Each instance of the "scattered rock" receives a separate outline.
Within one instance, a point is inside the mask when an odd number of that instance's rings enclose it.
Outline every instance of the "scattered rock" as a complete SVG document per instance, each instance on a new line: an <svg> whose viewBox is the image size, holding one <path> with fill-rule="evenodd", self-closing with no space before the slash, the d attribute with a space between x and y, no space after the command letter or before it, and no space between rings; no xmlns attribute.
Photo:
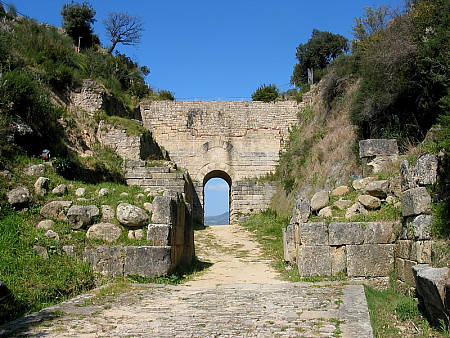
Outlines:
<svg viewBox="0 0 450 338"><path fill-rule="evenodd" d="M328 206L324 208L319 211L318 216L324 218L328 218L332 217L332 210L330 206Z"/></svg>
<svg viewBox="0 0 450 338"><path fill-rule="evenodd" d="M136 240L140 240L144 238L144 233L143 229L136 229L138 230L134 230L134 235Z"/></svg>
<svg viewBox="0 0 450 338"><path fill-rule="evenodd" d="M399 198L401 197L402 190L401 183L401 177L399 176L393 176L395 177L391 177L388 179L389 183L389 193Z"/></svg>
<svg viewBox="0 0 450 338"><path fill-rule="evenodd" d="M31 196L29 190L25 187L18 187L14 189L13 189L7 193L7 195L8 203L12 205L14 207L22 207L28 205L31 199Z"/></svg>
<svg viewBox="0 0 450 338"><path fill-rule="evenodd" d="M58 234L52 230L48 230L45 234L46 237L50 239L52 239L56 241L60 241L58 240L60 239Z"/></svg>
<svg viewBox="0 0 450 338"><path fill-rule="evenodd" d="M81 188L77 188L75 192L75 195L79 197L83 196L85 193L86 189L83 187L79 187Z"/></svg>
<svg viewBox="0 0 450 338"><path fill-rule="evenodd" d="M149 211L147 212L152 212L152 203L145 202L143 205L145 210Z"/></svg>
<svg viewBox="0 0 450 338"><path fill-rule="evenodd" d="M409 167L409 163L407 160L403 160L400 165L400 171L401 187L402 191L404 191L418 187L415 181L411 171Z"/></svg>
<svg viewBox="0 0 450 338"><path fill-rule="evenodd" d="M332 190L331 194L334 196L341 196L349 192L350 190L351 189L347 186L340 186Z"/></svg>
<svg viewBox="0 0 450 338"><path fill-rule="evenodd" d="M308 199L300 197L296 199L293 215L293 216L291 220L291 223L302 223L307 222L308 219L310 215L311 209L310 203Z"/></svg>
<svg viewBox="0 0 450 338"><path fill-rule="evenodd" d="M367 163L367 167L370 168L372 173L378 173L384 171L387 167L393 163L398 160L398 155L378 155L369 162Z"/></svg>
<svg viewBox="0 0 450 338"><path fill-rule="evenodd" d="M41 216L42 216L46 218L53 218L59 220L66 220L66 214L68 210L72 204L72 201L53 201L43 206L40 212Z"/></svg>
<svg viewBox="0 0 450 338"><path fill-rule="evenodd" d="M343 200L342 198L332 204L334 205L333 206L340 210L344 210L353 203L349 200Z"/></svg>
<svg viewBox="0 0 450 338"><path fill-rule="evenodd" d="M329 202L329 196L327 191L322 190L314 194L311 200L311 209L312 211L316 211L321 209L327 206Z"/></svg>
<svg viewBox="0 0 450 338"><path fill-rule="evenodd" d="M355 216L360 214L367 215L368 213L368 212L361 203L357 202L350 207L346 210L345 217L347 219L349 219Z"/></svg>
<svg viewBox="0 0 450 338"><path fill-rule="evenodd" d="M133 227L139 226L143 226L147 225L149 221L149 217L146 212L142 209L136 206L126 203L120 203L117 207L116 212L117 218L122 225Z"/></svg>
<svg viewBox="0 0 450 338"><path fill-rule="evenodd" d="M128 233L128 239L133 240L135 239L134 230L129 230Z"/></svg>
<svg viewBox="0 0 450 338"><path fill-rule="evenodd" d="M39 164L37 165L33 165L29 167L25 170L25 174L32 176L34 176L43 175L45 172L45 165L43 164Z"/></svg>
<svg viewBox="0 0 450 338"><path fill-rule="evenodd" d="M414 217L410 217L406 220L407 228L412 228L414 233L414 238L417 240L427 240L431 239L431 226L432 216L430 215L421 215Z"/></svg>
<svg viewBox="0 0 450 338"><path fill-rule="evenodd" d="M40 196L44 196L47 192L50 180L48 178L44 177L39 177L36 181L34 185L35 191L36 194Z"/></svg>
<svg viewBox="0 0 450 338"><path fill-rule="evenodd" d="M102 220L109 221L113 220L115 216L115 212L113 208L111 206L107 205L103 205L101 206Z"/></svg>
<svg viewBox="0 0 450 338"><path fill-rule="evenodd" d="M362 195L358 197L358 201L365 207L372 210L380 208L381 204L381 200L379 198L371 196L372 195Z"/></svg>
<svg viewBox="0 0 450 338"><path fill-rule="evenodd" d="M365 189L366 185L370 182L374 181L377 179L374 177L365 177L367 178L355 179L352 183L352 187L356 190L361 190Z"/></svg>
<svg viewBox="0 0 450 338"><path fill-rule="evenodd" d="M52 190L53 195L54 194L60 196L67 194L68 190L66 185L65 184L61 184L57 186Z"/></svg>
<svg viewBox="0 0 450 338"><path fill-rule="evenodd" d="M410 189L403 192L401 201L402 205L402 215L405 217L414 215L418 215L422 213L429 213L431 210L431 197L428 193L425 187L419 187L417 188Z"/></svg>
<svg viewBox="0 0 450 338"><path fill-rule="evenodd" d="M34 245L36 246L33 246L34 251L40 256L45 259L48 259L49 257L48 253L46 248L42 246Z"/></svg>
<svg viewBox="0 0 450 338"><path fill-rule="evenodd" d="M37 224L37 228L40 229L48 230L52 228L54 225L54 221L52 220L42 220Z"/></svg>
<svg viewBox="0 0 450 338"><path fill-rule="evenodd" d="M108 188L101 188L98 193L98 196L106 196L110 192Z"/></svg>
<svg viewBox="0 0 450 338"><path fill-rule="evenodd" d="M130 195L126 192L122 192L121 194L120 192L120 196L125 197L129 196Z"/></svg>
<svg viewBox="0 0 450 338"><path fill-rule="evenodd" d="M141 199L145 197L146 196L142 193L140 193L136 195L136 199Z"/></svg>
<svg viewBox="0 0 450 338"><path fill-rule="evenodd" d="M386 180L379 180L377 181L373 181L368 183L365 188L364 191L365 193L375 197L382 198L382 199L386 198L389 191L389 182Z"/></svg>
<svg viewBox="0 0 450 338"><path fill-rule="evenodd" d="M417 181L419 185L427 185L436 183L438 163L438 160L436 156L432 154L426 154L418 158L414 171Z"/></svg>
<svg viewBox="0 0 450 338"><path fill-rule="evenodd" d="M396 139L368 139L359 141L359 154L361 158L374 156L381 155L398 155L398 148Z"/></svg>
<svg viewBox="0 0 450 338"><path fill-rule="evenodd" d="M77 258L77 253L75 251L75 246L71 245L66 245L62 247L62 251L67 255L70 257L75 258Z"/></svg>
<svg viewBox="0 0 450 338"><path fill-rule="evenodd" d="M12 173L10 171L6 170L1 170L0 172L0 176L1 176L9 180L11 180L13 177Z"/></svg>
<svg viewBox="0 0 450 338"><path fill-rule="evenodd" d="M386 201L386 203L390 205L394 205L397 201L397 199L395 197L391 196L387 196Z"/></svg>
<svg viewBox="0 0 450 338"><path fill-rule="evenodd" d="M108 242L113 242L118 239L121 235L122 231L119 226L109 223L99 223L92 226L91 226L87 232L86 237L91 239L95 239L102 240Z"/></svg>
<svg viewBox="0 0 450 338"><path fill-rule="evenodd" d="M69 208L67 214L67 218L69 223L73 229L79 229L87 225L92 224L94 217L99 215L99 210L95 205L85 206L74 205Z"/></svg>

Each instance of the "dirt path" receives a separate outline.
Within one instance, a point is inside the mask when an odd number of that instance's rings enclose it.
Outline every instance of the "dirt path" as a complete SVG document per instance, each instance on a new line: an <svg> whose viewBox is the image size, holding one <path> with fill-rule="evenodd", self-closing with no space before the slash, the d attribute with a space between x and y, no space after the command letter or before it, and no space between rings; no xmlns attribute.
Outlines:
<svg viewBox="0 0 450 338"><path fill-rule="evenodd" d="M265 260L261 255L261 250L258 244L254 239L252 234L238 225L223 225L219 226L210 226L203 230L196 231L195 236L195 241L196 253L200 261L211 262L213 265L206 271L184 285L196 287L212 287L220 285L235 284L247 284L251 283L260 284L273 284L281 282L279 276L270 265L270 261Z"/></svg>

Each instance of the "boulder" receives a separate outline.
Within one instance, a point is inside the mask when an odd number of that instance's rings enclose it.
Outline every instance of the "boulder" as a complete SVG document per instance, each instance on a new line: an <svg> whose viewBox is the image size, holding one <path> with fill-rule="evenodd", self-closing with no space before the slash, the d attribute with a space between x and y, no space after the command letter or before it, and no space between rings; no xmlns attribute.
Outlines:
<svg viewBox="0 0 450 338"><path fill-rule="evenodd" d="M356 202L346 210L345 217L347 219L351 219L351 218L360 214L367 215L368 213L368 212L361 203L357 202Z"/></svg>
<svg viewBox="0 0 450 338"><path fill-rule="evenodd" d="M75 192L75 195L79 197L83 196L85 193L86 189L83 187L79 187L81 188L77 188Z"/></svg>
<svg viewBox="0 0 450 338"><path fill-rule="evenodd" d="M152 211L152 203L145 202L143 205L145 210L146 210L151 213Z"/></svg>
<svg viewBox="0 0 450 338"><path fill-rule="evenodd" d="M344 185L345 186L340 186L332 190L331 193L334 196L341 196L351 191L349 187Z"/></svg>
<svg viewBox="0 0 450 338"><path fill-rule="evenodd" d="M121 195L119 196L123 197L127 197L130 195L126 192L123 192L119 194Z"/></svg>
<svg viewBox="0 0 450 338"><path fill-rule="evenodd" d="M32 165L25 170L25 174L26 174L30 176L35 176L42 175L45 173L45 169L46 169L44 164L40 164L36 165Z"/></svg>
<svg viewBox="0 0 450 338"><path fill-rule="evenodd" d="M407 160L403 160L400 165L400 176L401 190L404 191L418 187L415 181L411 171L409 167L409 163Z"/></svg>
<svg viewBox="0 0 450 338"><path fill-rule="evenodd" d="M376 180L376 177L368 177L364 178L358 179L353 180L352 185L352 187L356 190L361 190L365 189L365 188L368 183Z"/></svg>
<svg viewBox="0 0 450 338"><path fill-rule="evenodd" d="M311 209L312 211L316 211L321 209L327 206L329 202L329 196L327 191L323 190L314 194L311 200Z"/></svg>
<svg viewBox="0 0 450 338"><path fill-rule="evenodd" d="M28 205L31 199L31 196L29 190L25 187L17 187L7 192L7 197L8 203L12 205L14 207L20 207Z"/></svg>
<svg viewBox="0 0 450 338"><path fill-rule="evenodd" d="M66 214L68 210L72 204L72 201L53 201L43 206L40 212L41 216L45 217L46 218L53 218L59 220L66 220Z"/></svg>
<svg viewBox="0 0 450 338"><path fill-rule="evenodd" d="M118 239L121 235L122 231L117 225L109 223L98 223L91 226L87 232L86 237L90 239L95 239L104 241L109 242L113 242Z"/></svg>
<svg viewBox="0 0 450 338"><path fill-rule="evenodd" d="M327 206L319 211L318 216L322 218L330 218L334 215L332 215L332 210L330 206Z"/></svg>
<svg viewBox="0 0 450 338"><path fill-rule="evenodd" d="M300 223L307 222L308 219L310 215L311 209L310 203L308 199L302 197L298 197L296 201L293 213L293 216L291 220L291 223Z"/></svg>
<svg viewBox="0 0 450 338"><path fill-rule="evenodd" d="M374 157L371 161L367 162L367 166L371 171L373 173L378 173L383 171L387 168L393 163L398 160L398 155L376 155L378 156Z"/></svg>
<svg viewBox="0 0 450 338"><path fill-rule="evenodd" d="M417 240L427 240L431 239L431 226L432 216L430 215L420 215L418 216L408 217L406 220L407 229L412 229L414 234L414 238Z"/></svg>
<svg viewBox="0 0 450 338"><path fill-rule="evenodd" d="M78 255L75 249L77 248L73 245L64 245L66 246L62 246L62 250L64 254L68 255L70 257L74 258L78 258Z"/></svg>
<svg viewBox="0 0 450 338"><path fill-rule="evenodd" d="M389 183L389 194L393 195L400 198L401 196L402 190L401 181L401 177L399 176L393 176L395 177L391 177L388 179Z"/></svg>
<svg viewBox="0 0 450 338"><path fill-rule="evenodd" d="M68 190L66 185L65 184L61 184L57 186L52 190L53 195L54 194L60 196L67 194Z"/></svg>
<svg viewBox="0 0 450 338"><path fill-rule="evenodd" d="M79 229L87 225L92 224L94 217L99 215L99 210L96 206L92 205L86 206L72 205L69 209L67 213L67 218L69 223L73 229Z"/></svg>
<svg viewBox="0 0 450 338"><path fill-rule="evenodd" d="M157 246L171 246L172 227L171 225L165 224L150 224L148 225L147 236L147 241L151 241L152 245Z"/></svg>
<svg viewBox="0 0 450 338"><path fill-rule="evenodd" d="M44 177L39 177L36 181L34 185L36 195L43 196L47 193L47 188L48 190L50 180L48 178Z"/></svg>
<svg viewBox="0 0 450 338"><path fill-rule="evenodd" d="M142 209L136 206L132 205L128 203L120 203L117 207L116 212L116 216L120 223L125 226L132 227L139 227L147 225L149 221L149 217L147 213Z"/></svg>
<svg viewBox="0 0 450 338"><path fill-rule="evenodd" d="M417 180L418 185L427 185L436 183L438 164L438 159L436 155L430 154L425 154L418 158L414 171Z"/></svg>
<svg viewBox="0 0 450 338"><path fill-rule="evenodd" d="M136 240L140 240L144 238L144 233L143 229L138 229L134 230L134 236Z"/></svg>
<svg viewBox="0 0 450 338"><path fill-rule="evenodd" d="M107 196L105 195L109 194L110 190L107 188L101 188L98 193L98 196Z"/></svg>
<svg viewBox="0 0 450 338"><path fill-rule="evenodd" d="M401 204L402 202L402 213L403 217L418 215L424 213L429 213L431 210L431 197L427 191L425 187L420 187L407 190L402 193Z"/></svg>
<svg viewBox="0 0 450 338"><path fill-rule="evenodd" d="M397 141L394 139L367 139L359 141L359 152L360 158L375 156L380 155L398 155L398 150Z"/></svg>
<svg viewBox="0 0 450 338"><path fill-rule="evenodd" d="M54 221L52 220L42 220L37 224L37 228L40 229L48 230L52 228L54 225Z"/></svg>
<svg viewBox="0 0 450 338"><path fill-rule="evenodd" d="M387 196L386 199L386 203L390 205L394 205L397 201L395 197L391 196Z"/></svg>
<svg viewBox="0 0 450 338"><path fill-rule="evenodd" d="M430 322L435 325L440 325L442 320L447 325L449 325L450 312L449 303L450 291L448 287L449 281L449 267L439 268L434 268L427 265L417 265L412 267L414 277L416 285L416 290L420 301Z"/></svg>
<svg viewBox="0 0 450 338"><path fill-rule="evenodd" d="M166 196L156 196L152 203L152 223L157 224L175 224L177 219L176 204L174 199L170 197Z"/></svg>
<svg viewBox="0 0 450 338"><path fill-rule="evenodd" d="M376 180L378 181L373 181L368 183L364 189L364 192L369 195L383 199L386 198L389 191L389 181L385 180Z"/></svg>
<svg viewBox="0 0 450 338"><path fill-rule="evenodd" d="M381 204L381 200L379 198L369 195L362 195L358 197L358 201L366 208L372 210L374 210L380 208Z"/></svg>
<svg viewBox="0 0 450 338"><path fill-rule="evenodd" d="M10 171L6 170L0 170L0 176L1 176L9 180L11 180L13 177L12 173Z"/></svg>
<svg viewBox="0 0 450 338"><path fill-rule="evenodd" d="M50 239L52 239L56 241L60 241L58 240L60 239L58 234L52 230L48 230L45 234L46 237Z"/></svg>
<svg viewBox="0 0 450 338"><path fill-rule="evenodd" d="M333 206L339 210L344 210L353 203L351 202L353 201L340 199L339 200L334 202L333 205Z"/></svg>
<svg viewBox="0 0 450 338"><path fill-rule="evenodd" d="M115 211L111 206L107 205L103 205L101 206L102 220L106 221L110 221L114 219L115 215Z"/></svg>
<svg viewBox="0 0 450 338"><path fill-rule="evenodd" d="M48 259L49 257L47 249L45 247L37 245L36 244L33 248L37 255L40 256L45 259Z"/></svg>

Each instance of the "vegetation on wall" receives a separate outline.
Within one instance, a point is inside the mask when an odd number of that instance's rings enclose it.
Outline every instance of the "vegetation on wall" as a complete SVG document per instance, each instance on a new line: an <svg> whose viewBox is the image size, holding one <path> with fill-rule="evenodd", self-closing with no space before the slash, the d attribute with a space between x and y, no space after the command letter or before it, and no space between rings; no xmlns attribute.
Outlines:
<svg viewBox="0 0 450 338"><path fill-rule="evenodd" d="M269 85L265 85L260 86L252 95L252 100L255 101L271 102L276 100L277 99L279 95L279 91L277 87L273 84Z"/></svg>

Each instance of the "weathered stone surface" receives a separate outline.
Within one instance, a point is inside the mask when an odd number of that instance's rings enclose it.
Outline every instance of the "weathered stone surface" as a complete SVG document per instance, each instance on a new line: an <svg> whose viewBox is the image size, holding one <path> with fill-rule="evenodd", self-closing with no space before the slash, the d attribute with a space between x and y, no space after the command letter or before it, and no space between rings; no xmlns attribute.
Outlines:
<svg viewBox="0 0 450 338"><path fill-rule="evenodd" d="M296 262L297 250L297 246L295 242L295 230L296 224L290 224L285 228L283 228L283 240L284 260L287 262L294 263Z"/></svg>
<svg viewBox="0 0 450 338"><path fill-rule="evenodd" d="M106 196L110 192L108 188L101 188L98 193L98 196Z"/></svg>
<svg viewBox="0 0 450 338"><path fill-rule="evenodd" d="M368 139L359 141L359 154L361 158L380 155L398 155L398 150L397 141L394 139Z"/></svg>
<svg viewBox="0 0 450 338"><path fill-rule="evenodd" d="M413 267L413 273L416 284L416 290L420 300L423 305L428 318L433 324L438 325L440 320L443 320L446 325L449 325L449 318L450 316L449 309L445 307L446 301L446 297L449 297L450 295L446 294L446 284L448 283L449 273L449 268L433 268L426 265L417 265Z"/></svg>
<svg viewBox="0 0 450 338"><path fill-rule="evenodd" d="M86 189L83 187L79 187L81 188L77 188L75 192L75 195L79 197L84 196Z"/></svg>
<svg viewBox="0 0 450 338"><path fill-rule="evenodd" d="M137 227L144 226L148 224L149 218L148 214L142 209L136 206L132 205L128 203L121 203L117 206L116 213L117 218L121 224L130 227Z"/></svg>
<svg viewBox="0 0 450 338"><path fill-rule="evenodd" d="M324 208L319 211L318 216L324 218L330 218L334 215L332 215L332 210L330 206Z"/></svg>
<svg viewBox="0 0 450 338"><path fill-rule="evenodd" d="M431 263L432 251L432 244L434 244L430 241L413 241L411 247L410 259L415 261L419 263L420 264L426 264Z"/></svg>
<svg viewBox="0 0 450 338"><path fill-rule="evenodd" d="M332 271L332 264L330 254L330 248L327 246L307 246L303 245L298 248L297 263L298 267L300 276L304 277L320 275L331 275Z"/></svg>
<svg viewBox="0 0 450 338"><path fill-rule="evenodd" d="M64 245L66 246L62 246L62 251L67 255L70 257L75 258L80 258L76 251L76 247L73 245Z"/></svg>
<svg viewBox="0 0 450 338"><path fill-rule="evenodd" d="M39 177L34 184L35 192L36 194L40 196L44 196L47 192L47 188L48 190L50 180L48 178L44 177Z"/></svg>
<svg viewBox="0 0 450 338"><path fill-rule="evenodd" d="M353 203L351 202L353 201L340 199L339 200L334 202L333 205L335 207L340 210L344 210Z"/></svg>
<svg viewBox="0 0 450 338"><path fill-rule="evenodd" d="M150 224L148 225L147 236L147 241L151 241L152 245L157 246L170 246L172 241L171 237L172 235L172 226L168 224Z"/></svg>
<svg viewBox="0 0 450 338"><path fill-rule="evenodd" d="M380 208L381 204L381 200L379 198L369 195L362 195L358 197L358 201L366 208L372 210Z"/></svg>
<svg viewBox="0 0 450 338"><path fill-rule="evenodd" d="M79 229L85 226L92 224L94 217L99 215L99 210L96 206L92 205L86 206L72 205L69 209L67 213L67 218L69 223L73 229Z"/></svg>
<svg viewBox="0 0 450 338"><path fill-rule="evenodd" d="M384 199L387 195L389 191L389 181L385 180L380 180L376 181L373 181L368 183L363 191L367 194L376 197Z"/></svg>
<svg viewBox="0 0 450 338"><path fill-rule="evenodd" d="M152 203L145 202L143 205L145 210L149 211L147 212L152 212Z"/></svg>
<svg viewBox="0 0 450 338"><path fill-rule="evenodd" d="M17 187L7 192L7 195L8 203L15 207L18 207L25 206L30 202L31 198L31 196L29 190L25 187Z"/></svg>
<svg viewBox="0 0 450 338"><path fill-rule="evenodd" d="M412 173L409 166L409 162L407 160L403 160L400 165L400 169L401 187L402 191L404 191L418 187L415 181Z"/></svg>
<svg viewBox="0 0 450 338"><path fill-rule="evenodd" d="M0 176L1 176L9 180L11 180L13 177L12 173L8 170L0 170Z"/></svg>
<svg viewBox="0 0 450 338"><path fill-rule="evenodd" d="M124 263L122 255L122 247L118 246L98 246L91 248L86 248L83 254L86 260L95 271L105 276L123 276L123 267Z"/></svg>
<svg viewBox="0 0 450 338"><path fill-rule="evenodd" d="M68 190L66 185L65 184L61 184L57 186L52 190L53 195L54 194L60 196L67 194Z"/></svg>
<svg viewBox="0 0 450 338"><path fill-rule="evenodd" d="M413 242L410 240L400 240L396 243L395 248L395 256L398 257L405 259L410 259L411 255L411 247Z"/></svg>
<svg viewBox="0 0 450 338"><path fill-rule="evenodd" d="M56 241L59 241L60 238L59 237L58 233L57 233L52 230L48 230L45 234L46 237L50 239L52 239Z"/></svg>
<svg viewBox="0 0 450 338"><path fill-rule="evenodd" d="M411 216L414 215L418 215L422 213L429 213L431 210L431 197L427 191L425 187L417 187L419 188L410 189L403 192L401 200L402 204L402 213L403 217Z"/></svg>
<svg viewBox="0 0 450 338"><path fill-rule="evenodd" d="M436 183L437 174L438 162L437 156L432 154L425 154L420 157L417 161L414 171L415 175L417 179L417 183L420 185L425 185L432 184Z"/></svg>
<svg viewBox="0 0 450 338"><path fill-rule="evenodd" d="M395 260L395 270L400 280L413 284L414 284L414 278L413 274L412 269L413 266L417 265L417 262L416 262L406 259L396 257Z"/></svg>
<svg viewBox="0 0 450 338"><path fill-rule="evenodd" d="M349 187L344 185L345 186L341 186L337 187L331 191L331 194L334 196L341 196L349 192L350 190L350 188Z"/></svg>
<svg viewBox="0 0 450 338"><path fill-rule="evenodd" d="M176 215L176 204L174 200L170 197L166 196L156 196L152 203L152 223L159 224L175 224L177 216Z"/></svg>
<svg viewBox="0 0 450 338"><path fill-rule="evenodd" d="M430 215L418 215L420 216L416 216L408 217L406 220L406 225L407 229L412 229L414 234L414 238L417 240L427 240L431 239L431 226L432 216Z"/></svg>
<svg viewBox="0 0 450 338"><path fill-rule="evenodd" d="M129 246L124 248L125 254L124 275L137 275L149 278L157 276L161 276L169 273L172 268L171 257L171 246L149 246L133 247Z"/></svg>
<svg viewBox="0 0 450 338"><path fill-rule="evenodd" d="M43 206L40 212L41 216L45 217L52 218L59 220L65 220L66 218L66 214L68 210L72 204L72 201L53 201Z"/></svg>
<svg viewBox="0 0 450 338"><path fill-rule="evenodd" d="M45 259L48 259L49 257L47 250L45 247L37 245L36 244L33 248L37 255L38 255Z"/></svg>
<svg viewBox="0 0 450 338"><path fill-rule="evenodd" d="M42 220L37 224L37 228L40 229L48 230L52 228L54 224L54 221L52 220Z"/></svg>
<svg viewBox="0 0 450 338"><path fill-rule="evenodd" d="M106 221L110 221L114 219L115 215L115 209L108 205L101 205L101 208L102 220Z"/></svg>
<svg viewBox="0 0 450 338"><path fill-rule="evenodd" d="M122 230L117 225L109 223L98 223L91 226L87 232L86 237L91 239L95 239L102 240L108 242L113 242L119 238L122 232Z"/></svg>
<svg viewBox="0 0 450 338"><path fill-rule="evenodd" d="M347 219L351 219L351 218L360 214L367 215L368 213L368 212L361 203L357 202L356 202L346 210L345 217Z"/></svg>
<svg viewBox="0 0 450 338"><path fill-rule="evenodd" d="M367 178L357 179L353 180L352 185L352 187L356 190L364 190L368 183L378 180L377 179L376 177L365 177Z"/></svg>
<svg viewBox="0 0 450 338"><path fill-rule="evenodd" d="M390 205L394 205L397 201L395 197L391 196L387 196L386 201L386 203Z"/></svg>
<svg viewBox="0 0 450 338"><path fill-rule="evenodd" d="M334 276L339 274L340 273L345 273L346 269L346 250L345 246L342 246L338 247L330 247L331 269L332 269L331 274Z"/></svg>
<svg viewBox="0 0 450 338"><path fill-rule="evenodd" d="M300 197L296 199L293 215L293 216L291 220L291 223L300 223L307 222L311 212L311 208L309 200L305 198L301 197Z"/></svg>
<svg viewBox="0 0 450 338"><path fill-rule="evenodd" d="M45 165L43 164L40 164L36 165L32 165L25 170L25 174L32 176L34 176L43 175L45 172Z"/></svg>
<svg viewBox="0 0 450 338"><path fill-rule="evenodd" d="M297 228L298 228L298 238L299 244L307 246L316 246L329 245L328 235L328 231L326 223L320 222L310 222L308 223L300 223Z"/></svg>
<svg viewBox="0 0 450 338"><path fill-rule="evenodd" d="M364 239L364 243L369 244L390 244L396 242L396 236L394 232L394 228L400 225L396 222L365 222Z"/></svg>
<svg viewBox="0 0 450 338"><path fill-rule="evenodd" d="M321 209L327 206L329 202L329 196L327 191L323 190L314 194L311 200L311 209L312 211L316 211Z"/></svg>
<svg viewBox="0 0 450 338"><path fill-rule="evenodd" d="M144 238L144 233L143 229L138 229L134 230L134 236L136 240L140 240Z"/></svg>
<svg viewBox="0 0 450 338"><path fill-rule="evenodd" d="M393 176L395 177L391 177L388 179L389 183L389 193L399 198L401 197L402 190L401 181L401 177L399 176ZM387 198L391 197L394 198L392 196L388 196Z"/></svg>
<svg viewBox="0 0 450 338"><path fill-rule="evenodd" d="M329 224L328 230L329 232L329 245L336 246L346 245L351 244L362 244L364 241L364 231L365 223L354 222L344 223L333 222Z"/></svg>
<svg viewBox="0 0 450 338"><path fill-rule="evenodd" d="M347 273L349 277L375 277L388 276L394 269L394 244L365 244L363 245L346 245L347 255Z"/></svg>
<svg viewBox="0 0 450 338"><path fill-rule="evenodd" d="M367 163L367 167L371 170L372 173L378 173L384 171L387 167L393 163L398 160L398 155L377 155L377 156Z"/></svg>

